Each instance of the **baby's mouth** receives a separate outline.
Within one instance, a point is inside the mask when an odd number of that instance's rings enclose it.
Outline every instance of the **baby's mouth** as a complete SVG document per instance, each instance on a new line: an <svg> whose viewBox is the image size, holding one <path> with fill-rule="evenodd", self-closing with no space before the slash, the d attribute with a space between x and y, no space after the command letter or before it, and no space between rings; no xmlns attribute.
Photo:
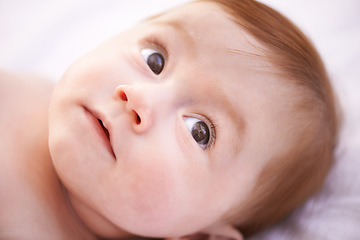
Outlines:
<svg viewBox="0 0 360 240"><path fill-rule="evenodd" d="M109 149L111 152L114 158L116 158L114 151L112 147L112 146L110 138L110 134L108 130L104 125L102 121L99 119L97 119L107 139L108 144L109 148Z"/></svg>
<svg viewBox="0 0 360 240"><path fill-rule="evenodd" d="M98 120L108 140L110 143L110 139L109 132L105 126L104 126L102 121L99 119Z"/></svg>
<svg viewBox="0 0 360 240"><path fill-rule="evenodd" d="M95 131L102 140L101 142L103 143L108 150L113 156L116 160L116 157L112 146L111 137L111 128L109 132L108 128L106 126L106 121L105 123L99 118L99 114L95 112L88 109L89 108L84 107L85 113L89 119L89 120L95 129L94 128ZM111 127L110 124L108 127L112 128Z"/></svg>

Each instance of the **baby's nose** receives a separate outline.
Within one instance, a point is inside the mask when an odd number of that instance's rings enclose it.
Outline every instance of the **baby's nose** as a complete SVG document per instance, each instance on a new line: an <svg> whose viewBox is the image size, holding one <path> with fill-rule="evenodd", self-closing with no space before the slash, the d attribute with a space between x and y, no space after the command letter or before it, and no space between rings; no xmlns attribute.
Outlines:
<svg viewBox="0 0 360 240"><path fill-rule="evenodd" d="M127 114L129 114L131 121L131 126L133 130L137 133L143 133L150 129L162 108L167 104L169 99L166 98L167 93L163 93L165 91L158 86L145 85L119 85L115 90L114 96L116 100L120 101L126 105L125 107Z"/></svg>

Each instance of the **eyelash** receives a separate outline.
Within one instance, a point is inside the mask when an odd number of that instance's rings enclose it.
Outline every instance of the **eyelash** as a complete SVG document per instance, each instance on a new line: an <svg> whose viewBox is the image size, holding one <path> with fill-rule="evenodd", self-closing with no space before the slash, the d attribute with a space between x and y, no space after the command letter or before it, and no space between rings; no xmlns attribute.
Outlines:
<svg viewBox="0 0 360 240"><path fill-rule="evenodd" d="M141 48L145 48L148 47L153 48L161 53L164 57L166 62L168 61L169 52L166 46L158 37L154 36L147 36L149 37L145 37L141 42Z"/></svg>
<svg viewBox="0 0 360 240"><path fill-rule="evenodd" d="M210 140L206 149L206 150L210 149L214 146L217 134L216 133L217 126L216 123L208 118L207 119L206 117L207 121L209 121L210 125L209 128L210 126L210 131L211 137L210 135Z"/></svg>

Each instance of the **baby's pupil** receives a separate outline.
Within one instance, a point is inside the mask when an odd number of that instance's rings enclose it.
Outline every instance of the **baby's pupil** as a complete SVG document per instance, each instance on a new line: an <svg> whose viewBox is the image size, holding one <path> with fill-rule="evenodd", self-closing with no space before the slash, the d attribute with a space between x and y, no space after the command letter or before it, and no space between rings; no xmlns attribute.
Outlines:
<svg viewBox="0 0 360 240"><path fill-rule="evenodd" d="M194 139L200 144L207 144L209 141L210 135L208 126L203 122L201 121L195 123L191 131L191 133Z"/></svg>
<svg viewBox="0 0 360 240"><path fill-rule="evenodd" d="M164 65L164 60L163 56L159 53L152 53L148 58L147 63L150 68L156 75L160 74L163 69Z"/></svg>

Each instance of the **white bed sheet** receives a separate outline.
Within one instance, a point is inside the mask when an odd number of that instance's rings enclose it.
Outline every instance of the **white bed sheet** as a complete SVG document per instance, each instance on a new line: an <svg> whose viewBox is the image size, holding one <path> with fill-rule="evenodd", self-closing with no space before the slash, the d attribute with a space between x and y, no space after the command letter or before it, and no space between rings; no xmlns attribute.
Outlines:
<svg viewBox="0 0 360 240"><path fill-rule="evenodd" d="M360 0L263 0L262 2L274 7L294 21L310 38L314 42L325 62L338 95L344 114L344 122L337 154L337 161L329 176L321 193L315 196L283 222L250 239L253 240L318 239L360 239L360 173L360 114ZM130 2L123 0L52 0L14 0L10 1L0 0L0 69L10 71L31 72L49 77L56 81L74 60L109 37L130 27L138 21L150 15L188 1L184 0L134 0Z"/></svg>

